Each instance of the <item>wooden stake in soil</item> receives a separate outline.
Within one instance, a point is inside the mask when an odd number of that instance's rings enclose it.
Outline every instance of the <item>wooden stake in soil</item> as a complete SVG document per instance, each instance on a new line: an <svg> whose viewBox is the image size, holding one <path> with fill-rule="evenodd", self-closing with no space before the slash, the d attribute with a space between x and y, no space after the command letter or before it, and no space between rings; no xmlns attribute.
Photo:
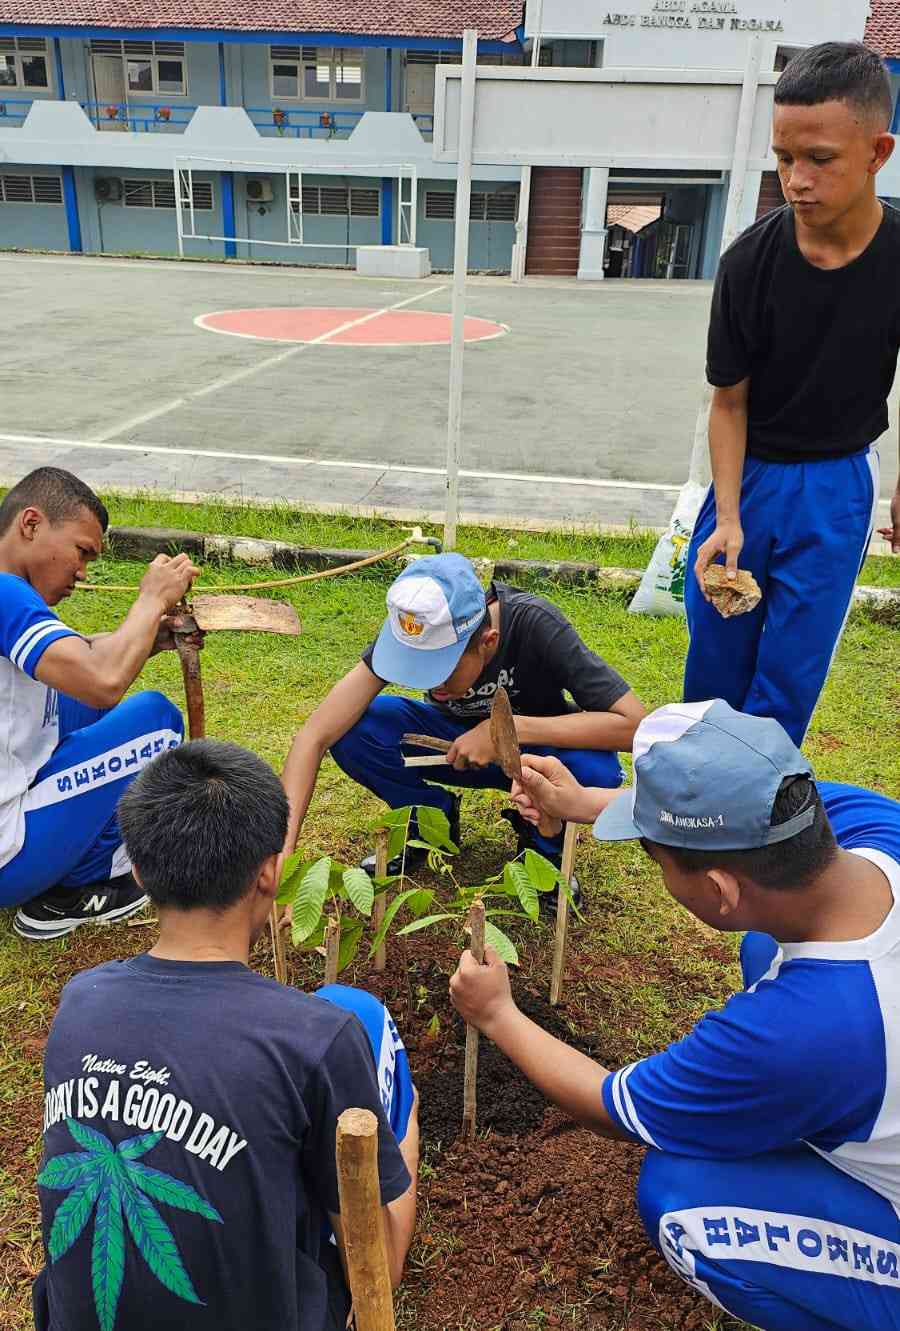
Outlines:
<svg viewBox="0 0 900 1331"><path fill-rule="evenodd" d="M568 923L568 899L560 887L558 891L556 926L549 1000L551 1005L557 1005L561 999ZM567 822L565 828L561 864L561 873L567 883L571 883L573 871L574 855L578 832L578 824Z"/></svg>
<svg viewBox="0 0 900 1331"><path fill-rule="evenodd" d="M281 912L277 903L273 903L270 914L269 923L272 943L275 977L277 982L286 984L286 965L284 935L280 922Z"/></svg>
<svg viewBox="0 0 900 1331"><path fill-rule="evenodd" d="M340 939L340 926L337 920L330 918L325 931L325 953L326 957L325 972L325 985L331 985L337 982Z"/></svg>
<svg viewBox="0 0 900 1331"><path fill-rule="evenodd" d="M338 1119L336 1149L340 1212L349 1281L357 1331L396 1331L390 1275L381 1212L381 1203L377 1161L378 1126L376 1116L370 1110L350 1108L344 1111Z"/></svg>
<svg viewBox="0 0 900 1331"><path fill-rule="evenodd" d="M389 838L389 832L387 828L376 830L375 857L375 875L378 880L387 877ZM385 913L385 905L384 888L380 893L373 906L373 924L376 934L383 922ZM386 964L386 948L383 941L376 950L375 957L375 972L384 972Z"/></svg>
<svg viewBox="0 0 900 1331"><path fill-rule="evenodd" d="M477 1106L476 1100L479 1033L475 1026L467 1024L466 1033L464 1083L464 1102L462 1126L462 1134L464 1138L471 1138L475 1134ZM469 910L470 949L475 960L481 965L484 960L484 942L485 908L482 900L475 900Z"/></svg>

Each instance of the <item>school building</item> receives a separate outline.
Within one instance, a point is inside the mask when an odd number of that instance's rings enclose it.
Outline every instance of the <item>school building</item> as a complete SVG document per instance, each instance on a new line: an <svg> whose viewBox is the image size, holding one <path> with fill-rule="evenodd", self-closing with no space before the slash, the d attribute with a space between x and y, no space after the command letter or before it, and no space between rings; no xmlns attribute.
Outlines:
<svg viewBox="0 0 900 1331"><path fill-rule="evenodd" d="M452 267L455 168L432 157L435 69L439 63L460 61L463 29L479 30L479 63L531 64L568 66L742 68L749 34L764 33L767 68L778 68L799 46L830 37L866 37L900 76L900 0L841 0L613 0L623 12L586 0L428 0L412 6L380 0L92 0L0 0L0 248L161 255L189 255L353 266L357 246L415 243L428 249L434 269ZM533 168L527 217L519 218L520 167L479 167L473 186L469 262L473 271L509 272L517 220L527 241L526 273L592 277L711 277L717 261L728 181L723 171ZM596 241L597 206L606 238L602 270L582 263L589 208ZM776 178L752 180L746 220L780 200ZM885 194L900 197L900 161L887 177Z"/></svg>

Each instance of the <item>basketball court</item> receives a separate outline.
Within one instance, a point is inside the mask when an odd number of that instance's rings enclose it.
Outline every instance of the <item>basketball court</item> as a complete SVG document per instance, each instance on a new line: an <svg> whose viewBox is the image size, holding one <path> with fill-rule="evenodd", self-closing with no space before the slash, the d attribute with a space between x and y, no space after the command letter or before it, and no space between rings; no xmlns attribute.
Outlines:
<svg viewBox="0 0 900 1331"><path fill-rule="evenodd" d="M338 271L93 258L3 255L0 260L7 314L0 340L0 379L4 407L0 432L0 482L9 483L31 466L52 461L106 488L151 488L419 516L444 511L451 279L440 274L419 283L368 279ZM522 525L594 523L664 525L688 466L703 368L710 286L704 283L531 281L515 286L506 278L472 278L468 284L461 490L463 517Z"/></svg>

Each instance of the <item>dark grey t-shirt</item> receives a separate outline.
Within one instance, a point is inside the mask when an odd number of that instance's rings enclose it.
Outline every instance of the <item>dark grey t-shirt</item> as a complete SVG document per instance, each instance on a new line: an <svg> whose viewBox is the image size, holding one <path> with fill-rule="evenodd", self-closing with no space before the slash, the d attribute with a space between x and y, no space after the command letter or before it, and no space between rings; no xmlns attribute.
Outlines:
<svg viewBox="0 0 900 1331"><path fill-rule="evenodd" d="M500 602L500 643L496 654L468 692L462 698L440 703L426 693L426 699L446 714L462 721L481 721L489 715L492 698L499 686L506 687L514 713L526 716L559 716L574 709L565 695L569 694L579 710L605 712L630 689L628 684L616 670L588 648L562 612L547 599L495 581L488 592L488 602ZM371 670L374 644L368 645L361 658Z"/></svg>
<svg viewBox="0 0 900 1331"><path fill-rule="evenodd" d="M163 1331L319 1331L326 1326L326 1276L319 1262L327 1213L339 1211L335 1156L336 1117L349 1106L373 1110L379 1121L379 1171L383 1204L402 1196L411 1181L383 1108L371 1047L359 1019L329 1002L274 983L238 963L170 962L146 955L84 971L66 985L48 1040L45 1057L44 1154L39 1178L44 1240L50 1258L48 1291L52 1331L97 1331L100 1312L120 1331L144 1326Z"/></svg>

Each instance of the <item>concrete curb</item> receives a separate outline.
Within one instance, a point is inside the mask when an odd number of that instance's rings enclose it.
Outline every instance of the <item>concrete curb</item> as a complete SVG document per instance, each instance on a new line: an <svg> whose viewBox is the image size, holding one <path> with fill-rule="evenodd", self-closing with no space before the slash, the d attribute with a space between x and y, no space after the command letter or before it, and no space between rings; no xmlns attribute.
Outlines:
<svg viewBox="0 0 900 1331"><path fill-rule="evenodd" d="M302 547L286 542L227 535L207 535L175 528L110 527L108 534L109 549L118 558L148 561L160 553L184 552L203 561L232 562L266 566L285 571L319 571L340 566L378 553L371 550ZM598 585L608 590L633 591L640 581L644 570L601 565L589 562L501 559L493 562L493 576L514 583L540 578L576 586ZM900 620L900 588L860 587L855 588L854 602L883 612L886 618ZM475 560L478 566L490 565L490 560Z"/></svg>

